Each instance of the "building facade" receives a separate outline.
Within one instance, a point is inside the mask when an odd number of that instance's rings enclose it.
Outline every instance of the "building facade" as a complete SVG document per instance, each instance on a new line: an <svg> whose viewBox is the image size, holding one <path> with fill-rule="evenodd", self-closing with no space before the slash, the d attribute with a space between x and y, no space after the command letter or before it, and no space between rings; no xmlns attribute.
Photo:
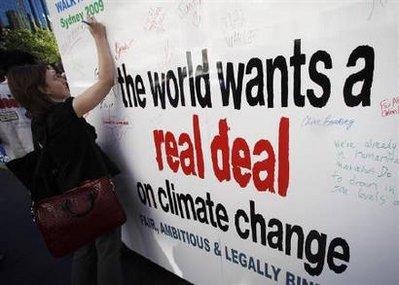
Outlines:
<svg viewBox="0 0 399 285"><path fill-rule="evenodd" d="M29 29L44 28L49 28L48 11L44 0L0 0L0 27L5 28L25 28Z"/></svg>

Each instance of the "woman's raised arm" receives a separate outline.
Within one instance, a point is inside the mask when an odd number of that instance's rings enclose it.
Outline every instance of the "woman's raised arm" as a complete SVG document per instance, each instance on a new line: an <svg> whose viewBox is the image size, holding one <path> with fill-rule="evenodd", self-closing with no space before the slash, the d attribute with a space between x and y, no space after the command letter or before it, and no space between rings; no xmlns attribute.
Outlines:
<svg viewBox="0 0 399 285"><path fill-rule="evenodd" d="M110 91L114 84L115 70L114 62L111 53L108 41L107 39L105 26L92 18L87 21L91 33L94 38L98 57L98 79L96 83L91 86L80 95L73 100L73 107L78 117L80 117L94 108L99 104Z"/></svg>

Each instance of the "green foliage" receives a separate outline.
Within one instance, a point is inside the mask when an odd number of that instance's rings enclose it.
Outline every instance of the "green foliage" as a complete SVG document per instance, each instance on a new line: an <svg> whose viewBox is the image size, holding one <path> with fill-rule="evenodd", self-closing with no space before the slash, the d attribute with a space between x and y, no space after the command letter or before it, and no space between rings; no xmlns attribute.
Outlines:
<svg viewBox="0 0 399 285"><path fill-rule="evenodd" d="M52 64L60 61L60 56L55 38L51 31L43 29L39 29L32 32L26 29L15 29L6 31L3 37L2 42L2 48L6 50L15 50L15 49L31 53L32 54L41 60L47 63Z"/></svg>

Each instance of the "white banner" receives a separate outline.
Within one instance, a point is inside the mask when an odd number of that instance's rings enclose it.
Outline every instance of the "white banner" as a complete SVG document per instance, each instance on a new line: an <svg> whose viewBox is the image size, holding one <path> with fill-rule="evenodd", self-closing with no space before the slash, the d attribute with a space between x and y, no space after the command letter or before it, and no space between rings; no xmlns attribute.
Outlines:
<svg viewBox="0 0 399 285"><path fill-rule="evenodd" d="M95 81L97 60L94 43L82 21L86 15L93 15L105 24L118 71L117 83L112 92L87 118L97 129L100 144L122 169L118 182L121 199L129 217L123 232L123 239L127 246L190 282L201 284L399 284L398 173L398 120L399 116L398 71L398 4L392 1L222 1L180 0L172 1L58 0L47 1L72 94L76 96Z"/></svg>

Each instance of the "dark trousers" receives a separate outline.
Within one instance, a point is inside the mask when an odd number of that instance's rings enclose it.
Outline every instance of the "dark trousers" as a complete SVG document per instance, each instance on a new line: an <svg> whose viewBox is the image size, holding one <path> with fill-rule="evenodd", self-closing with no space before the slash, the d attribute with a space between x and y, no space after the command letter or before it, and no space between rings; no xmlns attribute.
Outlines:
<svg viewBox="0 0 399 285"><path fill-rule="evenodd" d="M122 285L123 283L123 279L120 259L121 247L121 230L119 226L118 228L109 233L103 235L90 244L84 246L76 251L73 256L72 273L71 281L72 285Z"/></svg>

